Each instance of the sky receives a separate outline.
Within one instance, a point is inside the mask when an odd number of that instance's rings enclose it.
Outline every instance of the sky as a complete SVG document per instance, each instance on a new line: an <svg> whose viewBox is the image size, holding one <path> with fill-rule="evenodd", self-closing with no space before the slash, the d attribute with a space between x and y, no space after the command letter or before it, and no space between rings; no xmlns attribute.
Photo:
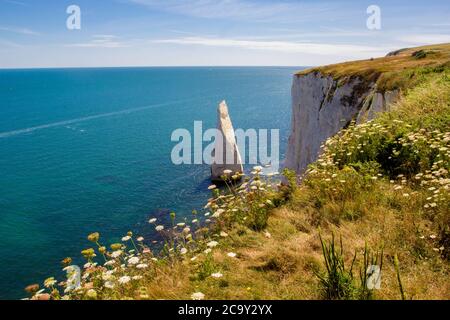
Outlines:
<svg viewBox="0 0 450 320"><path fill-rule="evenodd" d="M0 0L0 68L96 67L141 66L312 66L382 56L391 51L401 48L436 43L450 42L450 0L395 1L379 0L364 1L272 0L48 0ZM80 29L71 30L67 28L67 9L71 4L80 7ZM367 21L374 13L366 11L373 4L380 9L380 28L368 28Z"/></svg>

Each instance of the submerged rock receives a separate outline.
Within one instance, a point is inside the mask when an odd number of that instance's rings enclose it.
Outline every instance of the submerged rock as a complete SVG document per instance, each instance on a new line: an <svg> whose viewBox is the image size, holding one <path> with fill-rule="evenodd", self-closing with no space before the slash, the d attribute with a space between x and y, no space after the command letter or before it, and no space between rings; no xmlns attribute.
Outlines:
<svg viewBox="0 0 450 320"><path fill-rule="evenodd" d="M221 135L222 139L218 138L216 140L215 149L213 153L213 162L211 168L211 180L214 182L218 182L223 181L222 177L225 175L229 177L239 172L243 172L243 165L240 153L237 144L234 130L231 119L229 115L227 104L224 100L218 107L218 121L217 128ZM225 174L224 171L228 171L227 170L231 171Z"/></svg>

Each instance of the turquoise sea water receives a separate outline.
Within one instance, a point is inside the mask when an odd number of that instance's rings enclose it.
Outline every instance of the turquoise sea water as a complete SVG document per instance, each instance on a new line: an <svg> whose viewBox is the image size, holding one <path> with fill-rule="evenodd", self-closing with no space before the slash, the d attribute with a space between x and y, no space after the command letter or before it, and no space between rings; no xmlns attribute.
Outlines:
<svg viewBox="0 0 450 320"><path fill-rule="evenodd" d="M193 131L194 120L203 120L205 129L216 127L216 107L223 98L227 100L235 128L280 129L280 152L283 159L290 126L290 93L292 74L300 68L261 67L257 68L148 68L0 70L0 299L24 297L23 288L28 284L42 282L47 276L60 276L60 260L66 256L79 257L81 250L89 246L85 235L98 230L108 242L116 241L130 229L150 237L152 230L146 222L150 217L167 215L170 209L182 217L204 205L208 197L209 167L204 165L176 166L172 164L170 157L174 143L170 140L173 129L184 128Z"/></svg>

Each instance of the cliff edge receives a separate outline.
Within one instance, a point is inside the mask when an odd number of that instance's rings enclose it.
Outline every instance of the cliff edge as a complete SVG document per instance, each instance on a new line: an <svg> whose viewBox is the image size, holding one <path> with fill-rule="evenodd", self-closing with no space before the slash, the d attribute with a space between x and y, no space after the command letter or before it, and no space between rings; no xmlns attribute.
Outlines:
<svg viewBox="0 0 450 320"><path fill-rule="evenodd" d="M359 124L374 119L377 114L381 112L390 111L393 106L400 98L403 92L414 85L425 74L442 70L450 65L450 44L443 44L409 49L403 49L389 53L386 57L382 58L350 62L305 70L294 75L292 90L292 116L291 133L288 145L285 167L294 170L299 174L303 173L308 165L316 161L320 153L321 145L328 139L353 122Z"/></svg>

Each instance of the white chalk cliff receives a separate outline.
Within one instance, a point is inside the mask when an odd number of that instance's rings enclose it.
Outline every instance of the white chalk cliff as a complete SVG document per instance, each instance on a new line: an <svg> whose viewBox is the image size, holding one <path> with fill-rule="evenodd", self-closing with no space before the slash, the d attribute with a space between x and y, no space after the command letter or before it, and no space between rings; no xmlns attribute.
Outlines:
<svg viewBox="0 0 450 320"><path fill-rule="evenodd" d="M229 114L227 105L225 101L219 104L218 113L217 128L223 138L224 139L216 139L215 149L213 155L213 163L211 167L211 180L217 182L223 181L224 171L229 169L232 173L226 175L230 176L238 172L243 172L243 163L241 157L241 155L236 142L235 132Z"/></svg>
<svg viewBox="0 0 450 320"><path fill-rule="evenodd" d="M292 126L288 146L286 160L284 166L295 171L300 174L306 170L307 166L317 160L320 153L321 145L329 138L333 136L346 127L353 121L360 123L373 119L378 112L389 111L394 102L399 99L399 91L379 92L375 83L368 82L355 76L345 80L337 80L328 75L324 75L319 72L310 72L310 73L295 75L292 88Z"/></svg>

